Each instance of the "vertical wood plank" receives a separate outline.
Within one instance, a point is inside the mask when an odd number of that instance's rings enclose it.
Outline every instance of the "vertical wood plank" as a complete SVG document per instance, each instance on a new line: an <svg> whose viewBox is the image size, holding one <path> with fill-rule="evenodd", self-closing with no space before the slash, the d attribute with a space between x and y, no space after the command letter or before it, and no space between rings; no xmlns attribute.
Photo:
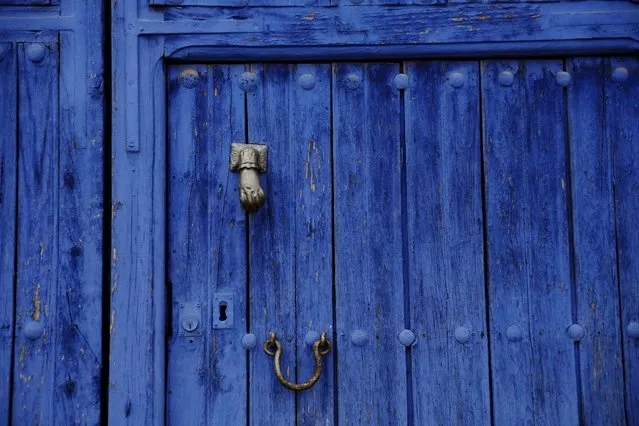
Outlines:
<svg viewBox="0 0 639 426"><path fill-rule="evenodd" d="M14 374L13 423L49 424L55 419L57 385L63 385L55 382L58 339L62 336L58 333L60 316L65 315L66 309L56 297L58 281L58 205L59 201L58 180L59 176L58 149L58 54L56 44L43 45L26 43L20 45L18 50L19 102L19 129L18 206L19 210L18 233L16 306L15 367ZM40 47L44 47L42 59L38 61L31 60L40 57Z"/></svg>
<svg viewBox="0 0 639 426"><path fill-rule="evenodd" d="M170 250L169 273L172 289L172 334L169 340L168 381L169 423L177 425L246 423L246 353L239 343L246 329L245 314L246 260L244 214L238 202L237 186L228 166L231 142L244 140L244 97L236 83L244 65L216 65L171 67L169 78L169 244ZM201 303L202 321L200 325L201 337L181 337L180 310L188 303ZM226 329L215 329L212 320L220 316L217 295L232 295L233 327ZM194 79L199 79L195 87L190 87Z"/></svg>
<svg viewBox="0 0 639 426"><path fill-rule="evenodd" d="M616 265L614 215L612 180L612 147L605 138L604 103L603 97L606 74L604 61L599 58L577 58L567 62L567 69L575 79L568 89L568 116L570 140L572 209L575 259L576 320L585 330L585 337L578 343L579 353L583 415L583 421L587 424L603 424L618 425L625 424L623 385L622 350L621 346L619 300Z"/></svg>
<svg viewBox="0 0 639 426"><path fill-rule="evenodd" d="M3 77L0 81L0 126L2 133L0 140L0 222L2 226L0 233L0 307L0 360L0 424L10 424L10 419L12 367L13 335L15 330L14 313L14 304L15 240L17 207L16 202L17 182L17 67L16 46L11 43L0 43L0 73Z"/></svg>
<svg viewBox="0 0 639 426"><path fill-rule="evenodd" d="M496 424L578 424L578 409L574 346L566 331L572 322L569 232L567 209L565 135L565 108L562 87L555 82L554 74L563 67L561 61L536 61L508 62L489 61L482 64L482 93L488 249L489 287L494 420Z"/></svg>
<svg viewBox="0 0 639 426"><path fill-rule="evenodd" d="M398 334L404 327L401 191L400 128L400 96L392 82L399 69L398 64L334 64L333 69L333 96L336 290L339 424L405 424L407 419L406 364L405 348L397 341Z"/></svg>
<svg viewBox="0 0 639 426"><path fill-rule="evenodd" d="M606 142L612 145L614 154L614 186L616 221L618 266L621 308L621 320L623 339L624 368L626 396L625 401L628 424L635 424L639 418L639 287L636 280L639 275L639 263L637 255L639 251L639 167L639 130L637 122L639 115L639 60L635 58L612 58L605 76L605 106Z"/></svg>
<svg viewBox="0 0 639 426"><path fill-rule="evenodd" d="M312 375L314 367L311 339L306 339L316 333L326 332L329 339L333 341L333 297L332 290L333 280L332 239L333 235L332 204L331 117L331 68L329 64L309 65L294 65L293 100L292 109L285 113L291 117L290 124L292 128L290 144L293 150L292 172L295 182L295 221L296 261L295 266L296 288L296 334L297 356L296 365L298 381L306 381ZM297 395L297 423L304 425L330 425L334 423L333 395L334 381L333 371L335 352L330 352L324 359L324 364L321 378L312 389ZM280 201L274 197L273 202Z"/></svg>
<svg viewBox="0 0 639 426"><path fill-rule="evenodd" d="M405 95L406 115L406 153L408 240L410 283L411 326L419 342L412 348L415 424L490 424L490 401L486 309L484 289L484 277L479 89L479 71L477 62L430 62L407 62L406 71L412 82Z"/></svg>
<svg viewBox="0 0 639 426"><path fill-rule="evenodd" d="M295 423L295 394L281 385L274 376L273 358L264 353L260 346L270 331L274 331L284 347L281 366L282 371L289 381L297 381L295 362L297 357L295 316L296 288L295 266L297 261L295 212L299 195L295 179L296 167L304 167L304 163L295 162L295 148L292 121L296 119L292 113L293 92L295 82L291 66L284 64L257 64L250 67L257 77L257 89L248 95L248 142L268 145L268 171L260 177L266 198L265 205L255 214L249 217L250 306L251 330L258 338L260 345L250 355L249 383L251 424L261 425L267 416L277 413L277 420L282 423Z"/></svg>

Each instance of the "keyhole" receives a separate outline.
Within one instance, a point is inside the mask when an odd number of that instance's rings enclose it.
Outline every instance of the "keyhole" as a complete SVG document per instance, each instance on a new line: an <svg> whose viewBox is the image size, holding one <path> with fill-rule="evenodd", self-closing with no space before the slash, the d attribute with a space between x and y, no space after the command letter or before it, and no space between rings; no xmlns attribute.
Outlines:
<svg viewBox="0 0 639 426"><path fill-rule="evenodd" d="M219 321L223 322L227 320L227 303L223 301L221 301L219 306L220 310L219 311Z"/></svg>

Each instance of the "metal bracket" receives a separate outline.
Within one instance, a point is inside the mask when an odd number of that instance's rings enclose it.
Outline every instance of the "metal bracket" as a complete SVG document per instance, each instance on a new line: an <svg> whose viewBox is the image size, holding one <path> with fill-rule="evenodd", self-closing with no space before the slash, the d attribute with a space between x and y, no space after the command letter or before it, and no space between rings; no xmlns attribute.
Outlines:
<svg viewBox="0 0 639 426"><path fill-rule="evenodd" d="M218 293L213 296L213 316L212 323L213 329L226 329L233 328L234 324L234 297L232 294L224 293Z"/></svg>
<svg viewBox="0 0 639 426"><path fill-rule="evenodd" d="M179 335L182 337L202 337L201 302L183 302L179 304L179 318L178 322L179 330Z"/></svg>
<svg viewBox="0 0 639 426"><path fill-rule="evenodd" d="M260 185L258 173L265 173L267 168L267 145L232 143L231 147L230 162L230 170L236 172L240 173L239 185L240 195L240 200L244 209L248 212L254 212L258 210L263 206L265 199L264 193Z"/></svg>

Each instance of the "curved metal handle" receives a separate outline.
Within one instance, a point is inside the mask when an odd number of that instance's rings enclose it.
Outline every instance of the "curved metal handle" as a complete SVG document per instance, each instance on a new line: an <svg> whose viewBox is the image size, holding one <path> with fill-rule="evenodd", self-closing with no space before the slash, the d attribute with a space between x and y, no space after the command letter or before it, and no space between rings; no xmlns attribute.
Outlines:
<svg viewBox="0 0 639 426"><path fill-rule="evenodd" d="M235 171L240 173L239 186L241 204L247 212L254 212L260 209L263 205L265 200L265 196L259 180L258 173L265 173L267 165L267 145L233 143L231 146L230 167L231 171Z"/></svg>
<svg viewBox="0 0 639 426"><path fill-rule="evenodd" d="M315 341L313 345L313 352L315 360L315 367L311 378L307 381L299 384L290 382L285 379L281 371L280 362L283 350L282 344L276 337L275 333L271 332L268 339L264 342L264 351L269 355L274 357L274 367L276 376L279 382L287 388L294 391L301 391L309 389L319 380L322 369L322 356L328 354L331 348L330 342L326 336L326 332L322 333L320 338Z"/></svg>

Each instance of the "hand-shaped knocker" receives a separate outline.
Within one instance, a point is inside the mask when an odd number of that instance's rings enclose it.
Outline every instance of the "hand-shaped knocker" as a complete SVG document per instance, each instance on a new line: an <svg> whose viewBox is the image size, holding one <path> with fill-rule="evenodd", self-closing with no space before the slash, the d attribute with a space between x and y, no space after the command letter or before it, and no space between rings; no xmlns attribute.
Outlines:
<svg viewBox="0 0 639 426"><path fill-rule="evenodd" d="M267 164L267 145L234 143L231 145L230 168L231 171L239 171L240 175L239 183L240 199L242 205L247 212L254 212L258 210L263 206L265 199L264 193L260 185L258 174L266 172Z"/></svg>

